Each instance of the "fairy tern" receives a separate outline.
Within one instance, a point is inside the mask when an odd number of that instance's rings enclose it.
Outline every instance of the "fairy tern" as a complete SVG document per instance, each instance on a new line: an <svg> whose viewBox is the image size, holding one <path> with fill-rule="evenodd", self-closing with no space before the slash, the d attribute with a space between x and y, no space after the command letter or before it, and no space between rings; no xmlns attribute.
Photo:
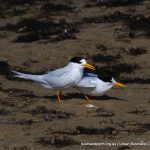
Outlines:
<svg viewBox="0 0 150 150"><path fill-rule="evenodd" d="M84 68L86 68L90 69L95 70L95 67L87 63L85 59L81 57L73 57L68 63L65 67L57 69L56 70L47 72L41 75L39 75L27 74L12 70L10 71L12 71L14 75L12 76L16 77L31 80L39 83L44 87L50 89L58 90L57 91L57 96L59 103L61 100L60 98L61 90L64 89L75 86L81 79L83 75Z"/></svg>
<svg viewBox="0 0 150 150"><path fill-rule="evenodd" d="M102 95L109 90L114 86L121 87L127 87L121 83L118 82L112 77L110 81L108 82L103 81L100 79L99 78L97 74L89 73L85 73L84 72L83 77L80 81L76 86L76 88L80 90L85 96L85 97L88 102L92 102L87 95L96 96L100 96Z"/></svg>

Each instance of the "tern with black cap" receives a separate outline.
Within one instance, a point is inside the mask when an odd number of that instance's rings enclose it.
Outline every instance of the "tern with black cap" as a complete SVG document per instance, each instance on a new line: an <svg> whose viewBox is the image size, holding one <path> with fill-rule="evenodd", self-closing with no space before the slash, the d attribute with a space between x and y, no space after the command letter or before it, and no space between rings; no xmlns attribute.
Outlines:
<svg viewBox="0 0 150 150"><path fill-rule="evenodd" d="M16 77L31 80L37 82L42 85L42 86L46 88L51 89L57 90L57 97L59 102L61 101L60 96L62 88L63 89L69 88L75 86L81 79L83 75L84 68L86 68L90 69L95 70L95 69L96 68L89 64L87 64L85 59L81 57L73 57L68 63L65 67L57 69L53 71L50 71L46 73L41 75L37 75L27 74L12 70L14 77Z"/></svg>
<svg viewBox="0 0 150 150"><path fill-rule="evenodd" d="M108 81L104 81L99 78L97 74L89 73L84 73L83 77L80 81L76 86L76 88L80 90L85 96L85 97L88 102L92 102L87 95L94 96L100 96L102 95L109 90L114 86L121 87L127 87L121 83L117 82L114 78L112 78Z"/></svg>

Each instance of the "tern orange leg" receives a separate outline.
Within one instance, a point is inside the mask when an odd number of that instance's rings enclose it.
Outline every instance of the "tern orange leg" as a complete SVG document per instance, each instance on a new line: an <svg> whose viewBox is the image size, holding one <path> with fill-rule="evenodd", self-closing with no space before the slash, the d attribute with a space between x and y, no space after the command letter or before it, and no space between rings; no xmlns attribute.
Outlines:
<svg viewBox="0 0 150 150"><path fill-rule="evenodd" d="M63 95L61 89L59 93L61 99L63 99Z"/></svg>
<svg viewBox="0 0 150 150"><path fill-rule="evenodd" d="M58 91L57 93L57 97L59 104L61 102L60 93L62 91Z"/></svg>
<svg viewBox="0 0 150 150"><path fill-rule="evenodd" d="M90 103L93 103L93 100L89 99L87 95L85 95L85 99Z"/></svg>

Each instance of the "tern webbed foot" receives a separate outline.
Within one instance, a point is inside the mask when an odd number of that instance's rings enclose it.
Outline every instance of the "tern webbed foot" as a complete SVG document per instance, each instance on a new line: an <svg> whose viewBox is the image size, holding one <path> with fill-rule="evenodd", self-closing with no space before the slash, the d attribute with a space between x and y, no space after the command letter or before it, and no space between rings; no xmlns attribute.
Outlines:
<svg viewBox="0 0 150 150"><path fill-rule="evenodd" d="M90 103L93 103L93 100L89 99L88 96L85 95L85 99Z"/></svg>

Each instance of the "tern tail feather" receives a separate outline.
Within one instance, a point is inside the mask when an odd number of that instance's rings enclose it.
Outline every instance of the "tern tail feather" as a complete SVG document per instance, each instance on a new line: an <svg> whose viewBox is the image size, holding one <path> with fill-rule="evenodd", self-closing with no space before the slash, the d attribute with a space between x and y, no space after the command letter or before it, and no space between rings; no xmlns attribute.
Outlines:
<svg viewBox="0 0 150 150"><path fill-rule="evenodd" d="M14 75L12 76L25 79L34 81L39 82L41 82L39 83L43 82L43 75L35 75L23 73L17 71L11 70L11 71Z"/></svg>

